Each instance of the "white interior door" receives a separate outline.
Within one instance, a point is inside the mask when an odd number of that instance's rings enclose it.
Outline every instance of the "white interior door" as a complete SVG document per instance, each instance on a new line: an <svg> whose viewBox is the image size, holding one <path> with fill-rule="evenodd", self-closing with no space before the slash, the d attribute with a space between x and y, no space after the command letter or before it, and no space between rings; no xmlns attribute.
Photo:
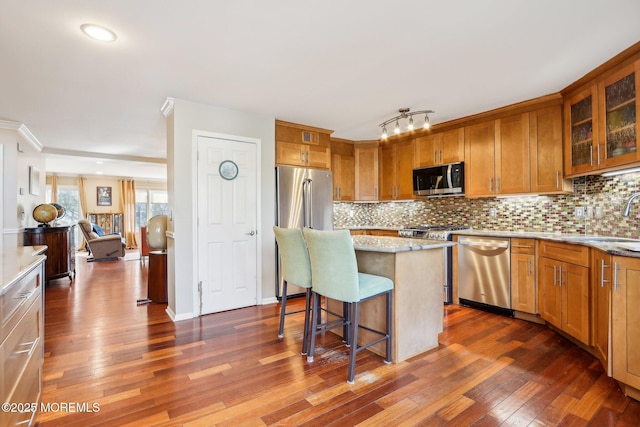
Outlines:
<svg viewBox="0 0 640 427"><path fill-rule="evenodd" d="M254 305L257 303L257 206L256 143L229 140L203 136L198 136L198 203L198 267L200 287L200 314L205 314Z"/></svg>

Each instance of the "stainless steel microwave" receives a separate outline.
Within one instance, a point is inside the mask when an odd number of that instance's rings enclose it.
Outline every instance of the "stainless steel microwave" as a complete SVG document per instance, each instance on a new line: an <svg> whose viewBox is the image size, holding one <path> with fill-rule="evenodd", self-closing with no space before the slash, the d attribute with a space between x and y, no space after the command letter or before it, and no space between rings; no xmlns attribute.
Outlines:
<svg viewBox="0 0 640 427"><path fill-rule="evenodd" d="M454 195L464 195L464 162L454 163L430 167L421 168L413 170L413 190L415 196L431 196Z"/></svg>

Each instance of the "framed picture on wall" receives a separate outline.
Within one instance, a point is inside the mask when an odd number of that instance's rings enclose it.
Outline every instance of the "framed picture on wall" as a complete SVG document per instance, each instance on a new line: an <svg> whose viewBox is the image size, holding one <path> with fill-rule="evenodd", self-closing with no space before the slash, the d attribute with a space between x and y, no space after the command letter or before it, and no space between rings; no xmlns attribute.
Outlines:
<svg viewBox="0 0 640 427"><path fill-rule="evenodd" d="M111 206L112 204L112 187L99 187L101 186L97 187L97 205L100 206Z"/></svg>
<svg viewBox="0 0 640 427"><path fill-rule="evenodd" d="M29 193L36 196L40 194L40 173L37 168L33 166L29 166Z"/></svg>

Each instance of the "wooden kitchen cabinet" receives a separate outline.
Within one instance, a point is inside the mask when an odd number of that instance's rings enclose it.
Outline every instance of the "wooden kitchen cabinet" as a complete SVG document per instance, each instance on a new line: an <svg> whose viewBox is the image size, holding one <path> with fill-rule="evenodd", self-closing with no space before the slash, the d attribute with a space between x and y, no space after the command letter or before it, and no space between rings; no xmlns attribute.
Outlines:
<svg viewBox="0 0 640 427"><path fill-rule="evenodd" d="M524 113L496 120L495 128L496 132L494 195L506 194L516 194L527 193L531 191L530 174L529 137L529 113Z"/></svg>
<svg viewBox="0 0 640 427"><path fill-rule="evenodd" d="M611 312L612 256L609 254L600 250L592 249L591 260L591 291L593 296L592 307L592 343L595 353L605 368L609 376L611 376L611 370L609 353Z"/></svg>
<svg viewBox="0 0 640 427"><path fill-rule="evenodd" d="M531 167L531 193L549 193L572 192L572 181L564 178L563 167L562 122L562 107L559 105L534 111L529 114L529 132Z"/></svg>
<svg viewBox="0 0 640 427"><path fill-rule="evenodd" d="M332 140L331 141L333 183L334 187L333 192L333 199L336 201L353 201L355 196L355 189L354 185L355 171L354 144L338 140Z"/></svg>
<svg viewBox="0 0 640 427"><path fill-rule="evenodd" d="M533 314L537 314L537 294L536 283L535 260L535 239L511 238L511 308L518 311Z"/></svg>
<svg viewBox="0 0 640 427"><path fill-rule="evenodd" d="M577 176L627 167L640 163L640 154L638 150L637 136L640 131L640 126L636 117L640 106L640 97L636 96L640 81L640 58L632 62L624 63L573 92L565 96L564 103L565 145L564 149L565 161L565 173L569 176Z"/></svg>
<svg viewBox="0 0 640 427"><path fill-rule="evenodd" d="M505 194L520 194L530 192L529 127L529 117L527 113L517 115L469 126L465 130L465 196L493 196Z"/></svg>
<svg viewBox="0 0 640 427"><path fill-rule="evenodd" d="M549 323L589 346L591 340L590 331L590 301L589 248L585 246L549 241L541 241L540 246L538 266L539 290L538 296L539 300L538 304L541 317Z"/></svg>
<svg viewBox="0 0 640 427"><path fill-rule="evenodd" d="M640 259L628 257L613 256L612 295L611 309L612 317L612 342L611 346L612 376L622 384L622 388L626 395L640 399L640 312L638 308L640 304Z"/></svg>
<svg viewBox="0 0 640 427"><path fill-rule="evenodd" d="M283 165L307 167L322 169L331 169L330 135L333 131L276 120L275 132L276 146L276 165Z"/></svg>
<svg viewBox="0 0 640 427"><path fill-rule="evenodd" d="M440 132L416 138L415 143L415 167L418 168L464 161L464 126L450 131Z"/></svg>
<svg viewBox="0 0 640 427"><path fill-rule="evenodd" d="M472 196L493 195L494 183L495 147L495 120L490 121L468 126L464 129L465 139L465 196Z"/></svg>
<svg viewBox="0 0 640 427"><path fill-rule="evenodd" d="M409 139L393 143L388 143L381 146L379 152L379 174L380 200L408 200L414 198L413 191L413 171L414 139Z"/></svg>
<svg viewBox="0 0 640 427"><path fill-rule="evenodd" d="M374 143L359 143L354 145L355 167L355 200L360 201L374 201L378 200L378 170L379 164L378 155L379 151L378 142Z"/></svg>

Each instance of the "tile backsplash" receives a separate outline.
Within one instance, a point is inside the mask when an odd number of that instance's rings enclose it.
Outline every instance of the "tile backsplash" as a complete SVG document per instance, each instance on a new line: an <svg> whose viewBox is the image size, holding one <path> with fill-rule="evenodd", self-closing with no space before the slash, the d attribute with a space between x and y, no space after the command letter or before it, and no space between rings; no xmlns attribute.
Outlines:
<svg viewBox="0 0 640 427"><path fill-rule="evenodd" d="M612 177L591 176L575 178L573 182L573 193L561 195L470 199L462 197L437 197L413 201L365 203L334 202L334 227L367 226L392 227L409 225L436 224L469 225L475 229L544 232L556 232L636 238L640 238L640 197L633 202L630 217L621 215L631 194L640 191L640 173L631 173ZM576 207L584 208L585 217L575 217Z"/></svg>

